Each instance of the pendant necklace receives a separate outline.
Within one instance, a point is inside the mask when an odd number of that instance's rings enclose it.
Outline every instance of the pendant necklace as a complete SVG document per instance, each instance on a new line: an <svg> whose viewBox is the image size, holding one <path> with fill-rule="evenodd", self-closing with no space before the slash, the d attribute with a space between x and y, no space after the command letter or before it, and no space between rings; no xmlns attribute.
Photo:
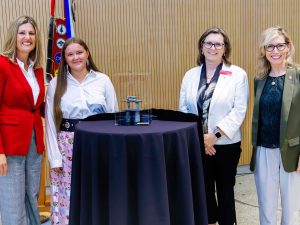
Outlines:
<svg viewBox="0 0 300 225"><path fill-rule="evenodd" d="M272 87L273 86L276 84L275 79L274 77L271 83Z"/></svg>
<svg viewBox="0 0 300 225"><path fill-rule="evenodd" d="M277 78L281 77L285 74L285 70L284 73L282 70L281 72L283 73L276 73L280 75L275 75L275 73L273 74L274 76L271 75L271 71L269 74L269 75L272 79L271 85L273 86L277 85L277 81L278 83Z"/></svg>
<svg viewBox="0 0 300 225"><path fill-rule="evenodd" d="M276 76L270 76L271 80L272 78L271 85L274 86L277 84L277 79L279 76L274 77Z"/></svg>

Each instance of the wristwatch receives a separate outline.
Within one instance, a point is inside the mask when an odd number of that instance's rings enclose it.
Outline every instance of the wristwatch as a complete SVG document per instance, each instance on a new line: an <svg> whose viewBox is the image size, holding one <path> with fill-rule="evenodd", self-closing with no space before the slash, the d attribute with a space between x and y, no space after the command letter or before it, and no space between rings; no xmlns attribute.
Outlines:
<svg viewBox="0 0 300 225"><path fill-rule="evenodd" d="M217 129L216 131L215 129L214 134L217 138L218 140L222 135Z"/></svg>

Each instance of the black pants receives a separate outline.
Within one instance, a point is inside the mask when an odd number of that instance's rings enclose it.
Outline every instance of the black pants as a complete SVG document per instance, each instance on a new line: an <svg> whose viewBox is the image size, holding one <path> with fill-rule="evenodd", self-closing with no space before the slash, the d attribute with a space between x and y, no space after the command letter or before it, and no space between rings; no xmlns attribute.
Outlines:
<svg viewBox="0 0 300 225"><path fill-rule="evenodd" d="M235 178L237 170L237 166L240 158L241 150L240 146L241 142L227 145L215 145L216 153L213 157L205 154L204 159L204 169L205 183L207 203L208 217L209 223L214 223L218 222L221 225L231 225L236 224L236 216L235 207L234 192Z"/></svg>

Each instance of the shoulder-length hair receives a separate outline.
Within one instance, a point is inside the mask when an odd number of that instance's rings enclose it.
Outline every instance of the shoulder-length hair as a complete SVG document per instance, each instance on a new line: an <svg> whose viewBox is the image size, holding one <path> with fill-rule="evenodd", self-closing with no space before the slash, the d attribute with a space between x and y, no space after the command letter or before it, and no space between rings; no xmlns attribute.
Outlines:
<svg viewBox="0 0 300 225"><path fill-rule="evenodd" d="M202 51L204 43L204 42L207 36L211 34L220 34L223 36L224 40L224 45L225 51L223 57L222 55L223 60L227 65L231 65L231 62L229 61L229 57L231 53L231 44L229 38L224 30L220 28L216 27L212 27L212 28L207 29L201 36L198 42L198 50L197 65L202 65L205 61L205 57L203 53L202 55Z"/></svg>
<svg viewBox="0 0 300 225"><path fill-rule="evenodd" d="M42 67L43 63L43 51L42 47L41 34L34 19L32 17L28 16L21 16L12 22L8 30L6 38L4 43L2 55L6 56L12 61L14 61L16 57L17 40L17 36L18 32L20 26L24 24L29 23L34 27L35 31L35 40L36 38L35 48L30 52L29 57L33 62L34 63L34 67Z"/></svg>
<svg viewBox="0 0 300 225"><path fill-rule="evenodd" d="M67 86L67 79L68 65L66 61L65 56L66 48L71 44L76 43L80 45L88 52L89 52L87 63L87 69L88 71L92 69L92 70L100 72L100 71L95 64L92 58L91 53L87 45L82 39L76 38L71 38L67 40L66 41L62 48L61 55L61 59L58 71L57 82L57 84L54 97L54 116L56 128L58 130L60 130L60 125L63 118L61 107L61 99L65 92L66 92Z"/></svg>
<svg viewBox="0 0 300 225"><path fill-rule="evenodd" d="M271 65L269 61L267 60L265 46L269 45L273 39L279 36L281 36L284 38L285 42L289 47L290 50L287 56L286 61L287 65L294 66L293 57L295 53L295 48L293 44L290 36L287 32L286 30L279 26L274 26L276 27L271 27L262 32L259 44L258 62L257 65L257 73L256 78L262 79L263 78L268 74L271 69Z"/></svg>

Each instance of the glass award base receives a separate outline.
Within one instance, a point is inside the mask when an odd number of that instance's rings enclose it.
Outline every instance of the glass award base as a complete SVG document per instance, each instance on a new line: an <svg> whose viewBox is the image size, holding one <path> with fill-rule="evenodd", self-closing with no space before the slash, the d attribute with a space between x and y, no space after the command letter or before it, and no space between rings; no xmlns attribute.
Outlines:
<svg viewBox="0 0 300 225"><path fill-rule="evenodd" d="M122 112L120 112L115 114L115 125L122 126L130 126L147 125L151 124L151 117L150 110L142 110L142 111L138 109L126 109Z"/></svg>
<svg viewBox="0 0 300 225"><path fill-rule="evenodd" d="M133 125L135 126L140 125L149 125L151 122L151 110L142 110L140 107L141 103L142 105L142 100L139 99L135 96L130 95L132 96L127 96L127 98L123 100L120 101L125 104L125 107L121 107L121 108L125 108L124 110L120 112L115 114L115 124L118 125L122 126Z"/></svg>

